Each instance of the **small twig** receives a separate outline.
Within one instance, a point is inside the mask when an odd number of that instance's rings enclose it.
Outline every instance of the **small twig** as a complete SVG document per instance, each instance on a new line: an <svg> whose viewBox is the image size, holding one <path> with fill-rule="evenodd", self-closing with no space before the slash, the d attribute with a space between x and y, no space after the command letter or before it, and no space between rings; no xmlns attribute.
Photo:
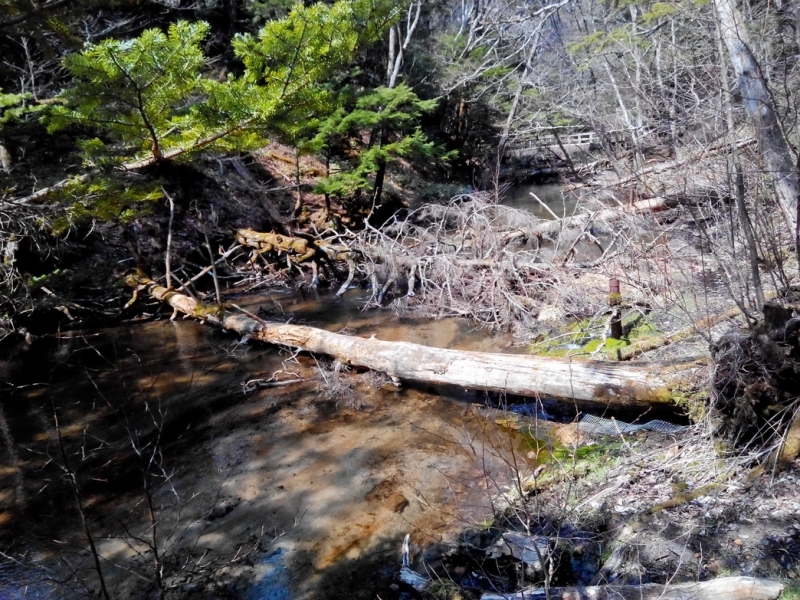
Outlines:
<svg viewBox="0 0 800 600"><path fill-rule="evenodd" d="M562 219L556 215L552 209L533 192L528 193L557 221Z"/></svg>
<svg viewBox="0 0 800 600"><path fill-rule="evenodd" d="M242 383L243 393L246 394L252 393L258 389L281 387L304 382L308 379L300 378L278 381L267 379L253 379Z"/></svg>
<svg viewBox="0 0 800 600"><path fill-rule="evenodd" d="M218 276L217 275L216 263L210 244L208 237L204 229L203 233L205 241L205 245L208 252L211 263L212 276L214 282L217 305L220 306L222 305L222 299Z"/></svg>
<svg viewBox="0 0 800 600"><path fill-rule="evenodd" d="M168 200L170 208L170 215L165 257L166 282L167 288L172 288L171 259L172 231L174 218L174 202L172 197L167 192L163 185L161 188L164 195Z"/></svg>
<svg viewBox="0 0 800 600"><path fill-rule="evenodd" d="M269 326L270 324L255 314L235 304L231 304L232 307L254 320L260 324L265 326Z"/></svg>
<svg viewBox="0 0 800 600"><path fill-rule="evenodd" d="M235 242L212 264L216 265L223 262L235 251L242 247L241 245ZM207 266L201 270L198 274L192 277L186 284L191 284L195 282L210 271L212 270L213 266ZM181 291L185 288L181 286L175 291Z"/></svg>

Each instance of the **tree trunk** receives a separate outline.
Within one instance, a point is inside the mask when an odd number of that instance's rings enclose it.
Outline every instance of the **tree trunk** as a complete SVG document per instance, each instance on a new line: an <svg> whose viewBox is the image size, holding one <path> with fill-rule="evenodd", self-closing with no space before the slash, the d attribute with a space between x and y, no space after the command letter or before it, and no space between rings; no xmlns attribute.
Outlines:
<svg viewBox="0 0 800 600"><path fill-rule="evenodd" d="M734 0L715 0L715 6L719 19L721 34L727 47L731 62L737 77L739 90L742 96L746 112L758 139L766 167L771 176L784 217L794 233L797 216L798 198L798 174L788 145L773 107L768 87L750 47L748 35L743 22L743 18L734 4Z"/></svg>
<svg viewBox="0 0 800 600"><path fill-rule="evenodd" d="M494 192L496 202L500 203L500 188L499 183L500 173L508 139L510 134L511 127L515 118L520 99L525 88L525 82L528 72L528 65L529 61L525 59L522 71L518 78L515 95L510 107L505 124L498 143L494 177L495 181ZM537 42L534 43L534 48L538 43L538 39L539 35L537 33Z"/></svg>
<svg viewBox="0 0 800 600"><path fill-rule="evenodd" d="M303 199L301 182L300 159L300 151L299 147L295 147L295 162L294 160L295 171L296 199L292 215L292 219L296 221L302 212L303 204Z"/></svg>
<svg viewBox="0 0 800 600"><path fill-rule="evenodd" d="M468 389L493 391L531 397L546 396L619 406L672 402L672 389L678 385L669 381L663 366L652 368L640 365L623 365L615 363L440 349L404 342L392 342L348 336L306 326L267 322L241 309L242 314L222 312L215 307L204 307L195 299L165 288L140 273L127 276L127 285L145 290L157 299L168 302L178 312L197 317L223 328L235 331L252 339L332 356L347 364L383 372L393 377L433 384L453 385Z"/></svg>
<svg viewBox="0 0 800 600"><path fill-rule="evenodd" d="M731 103L727 95L730 89L725 62L723 43L720 27L719 18L715 21L717 33L717 43L720 62L721 78L723 85L722 96L727 128L727 133L731 138L731 156L734 169L735 183L734 183L737 212L745 235L747 252L756 300L756 308L759 312L763 309L764 301L763 285L761 281L755 235L747 210L745 200L745 192L743 170L739 152L735 142L735 125Z"/></svg>
<svg viewBox="0 0 800 600"><path fill-rule="evenodd" d="M386 164L385 160L381 160L376 173L375 178L373 193L372 210L380 205L384 184L386 169Z"/></svg>
<svg viewBox="0 0 800 600"><path fill-rule="evenodd" d="M390 342L341 335L310 327L279 324L262 324L251 338L333 356L345 363L387 373L392 377L434 384L456 385L468 389L502 392L525 396L548 396L617 405L660 402L672 402L669 386L661 376L644 367L622 367L613 363L562 360L524 355L511 355L441 349L403 342Z"/></svg>
<svg viewBox="0 0 800 600"><path fill-rule="evenodd" d="M658 584L594 586L583 588L551 588L549 597L543 589L534 589L522 591L515 594L500 594L488 593L482 595L481 600L540 600L548 597L575 600L758 600L770 600L778 597L785 587L777 580L746 577L727 577L704 582L666 585Z"/></svg>

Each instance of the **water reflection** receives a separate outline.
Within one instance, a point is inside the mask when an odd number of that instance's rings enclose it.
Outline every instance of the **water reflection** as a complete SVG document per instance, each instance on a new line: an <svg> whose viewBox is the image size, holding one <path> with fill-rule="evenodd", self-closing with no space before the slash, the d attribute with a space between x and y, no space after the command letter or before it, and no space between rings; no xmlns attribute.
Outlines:
<svg viewBox="0 0 800 600"><path fill-rule="evenodd" d="M0 428L1 486L10 493L0 496L1 548L12 556L49 555L43 563L66 583L55 595L62 598L81 592L81 583L69 574L73 564L90 588L96 583L74 500L64 482L53 424L55 411L104 558L108 585L121 596L143 597L152 587L152 563L131 536L148 539L149 525L143 502L142 476L131 448L130 429L141 445L160 443L170 480L157 494L158 513L164 538L172 564L189 565L211 559L232 560L242 548L254 548L253 536L285 533L278 546L264 544L253 559L255 574L262 577L249 598L291 598L318 589L324 598L357 597L393 580L392 562L403 535L411 529L420 544L438 541L468 520L481 520L491 508L486 490L477 485L485 465L473 461L486 421L473 415L462 400L408 387L389 392L374 386L368 376L352 375L361 411L319 400L317 362L273 347L244 341L191 320L172 322L162 320L42 339L28 349L13 370L19 387L3 395ZM276 292L236 300L253 311L263 308L269 318L348 330L357 335L471 350L502 351L512 342L509 336L492 336L464 321L401 319L389 311L361 311L367 292L355 288L334 304L326 294L304 296L294 292ZM38 570L0 560L0 597L23 597L25 579L34 580ZM297 371L306 383L243 395L241 382L255 376L268 377L279 368ZM375 580L364 582L365 561L376 568L366 569ZM177 585L184 573L169 580ZM38 597L30 586L27 597Z"/></svg>
<svg viewBox="0 0 800 600"><path fill-rule="evenodd" d="M438 319L399 317L395 312L387 310L374 310L364 311L364 307L371 295L371 291L357 288L349 290L340 300L332 301L333 291L299 293L269 292L264 296L247 297L237 300L238 304L253 312L259 311L267 319L317 326L332 331L345 330L348 334L364 337L374 335L378 339L386 341L401 341L441 348L493 352L513 351L514 337L508 333L490 333L464 319Z"/></svg>
<svg viewBox="0 0 800 600"><path fill-rule="evenodd" d="M263 573L262 578L253 586L242 594L242 600L292 600L293 596L290 586L290 577L284 562L285 555L283 548L279 548L262 559L260 567Z"/></svg>

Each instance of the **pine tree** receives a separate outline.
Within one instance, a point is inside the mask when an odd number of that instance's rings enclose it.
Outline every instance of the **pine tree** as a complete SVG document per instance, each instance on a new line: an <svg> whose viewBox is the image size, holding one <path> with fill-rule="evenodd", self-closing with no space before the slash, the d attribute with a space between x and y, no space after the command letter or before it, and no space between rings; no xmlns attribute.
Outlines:
<svg viewBox="0 0 800 600"><path fill-rule="evenodd" d="M104 197L103 188L110 194L134 203L138 195L127 186L120 196L118 173L109 166L121 166L124 172L172 160L189 159L201 151L244 151L265 145L270 135L296 132L314 126L321 117L329 115L333 108L326 80L351 62L362 44L376 40L398 14L389 2L384 4L363 0L344 0L331 5L297 6L284 18L267 23L257 35L237 35L233 42L235 54L245 66L243 76L217 81L204 76L206 57L200 47L210 27L205 23L177 22L165 32L152 28L131 41L109 39L68 57L65 63L73 77L73 84L60 95L61 106L54 106L46 122L51 133L69 127L98 132L100 137L81 142L87 166L101 168L107 177L99 178L97 169L77 186L60 187L63 201L81 210L66 211L73 215L104 217L115 212L132 214L117 206L118 202ZM153 200L155 190L142 187L139 193L140 200ZM94 210L92 206L115 205L114 210ZM84 201L87 193L94 201Z"/></svg>
<svg viewBox="0 0 800 600"><path fill-rule="evenodd" d="M208 30L208 24L180 22L171 26L166 34L156 29L147 30L138 38L126 41L110 39L69 57L65 64L74 77L74 85L61 94L67 105L54 108L50 117L49 130L54 131L70 126L79 126L100 131L135 151L137 157L149 156L156 161L162 161L170 151L206 134L190 101L207 90L210 81L202 79L201 72L205 59L200 45ZM99 150L99 141L92 149Z"/></svg>
<svg viewBox="0 0 800 600"><path fill-rule="evenodd" d="M266 135L289 123L312 119L322 112L329 95L321 84L331 73L352 61L360 45L376 39L396 15L394 9L363 0L344 0L331 5L296 6L285 18L267 23L257 35L236 35L233 49L245 66L244 75L219 82L202 76L206 59L200 46L210 27L205 23L177 22L165 33L152 28L131 41L111 39L87 47L83 52L69 56L65 63L75 81L60 97L66 105L54 108L49 120L50 131L77 126L99 131L125 148L117 154L121 160L133 158L146 161L142 166L206 149L243 150L264 143ZM104 146L99 140L86 147L95 154Z"/></svg>
<svg viewBox="0 0 800 600"><path fill-rule="evenodd" d="M417 158L431 161L448 159L453 157L427 138L421 130L419 122L422 115L435 109L439 99L421 100L410 87L403 83L394 88L380 87L369 92L358 95L351 91L340 98L341 107L330 117L323 122L313 142L319 150L335 156L344 167L341 172L328 176L320 182L315 191L338 198L352 197L354 191L358 199L364 191L371 190L370 203L375 206L380 204L385 169L392 162L402 158Z"/></svg>

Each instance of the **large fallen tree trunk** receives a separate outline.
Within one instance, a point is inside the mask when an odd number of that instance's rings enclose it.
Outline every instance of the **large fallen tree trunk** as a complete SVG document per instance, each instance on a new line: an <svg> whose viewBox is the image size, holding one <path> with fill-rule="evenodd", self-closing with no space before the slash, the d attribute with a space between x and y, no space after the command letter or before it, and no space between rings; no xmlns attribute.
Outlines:
<svg viewBox="0 0 800 600"><path fill-rule="evenodd" d="M581 588L552 588L548 597L544 589L536 589L526 590L511 594L483 594L480 600L537 600L546 598L576 600L729 600L770 600L778 597L785 587L777 580L746 577L728 577L702 582L665 585L657 584L592 586Z"/></svg>
<svg viewBox="0 0 800 600"><path fill-rule="evenodd" d="M332 356L346 364L383 372L395 378L435 384L453 385L468 389L492 391L525 396L549 396L618 406L647 403L669 403L672 399L672 389L678 385L670 381L665 369L637 365L517 355L439 349L405 342L392 342L354 337L305 326L267 322L239 308L241 314L224 311L221 307L205 307L195 299L159 285L139 272L128 276L127 283L138 290L145 290L158 299L169 303L176 312L197 317L226 329L235 331L252 339Z"/></svg>

